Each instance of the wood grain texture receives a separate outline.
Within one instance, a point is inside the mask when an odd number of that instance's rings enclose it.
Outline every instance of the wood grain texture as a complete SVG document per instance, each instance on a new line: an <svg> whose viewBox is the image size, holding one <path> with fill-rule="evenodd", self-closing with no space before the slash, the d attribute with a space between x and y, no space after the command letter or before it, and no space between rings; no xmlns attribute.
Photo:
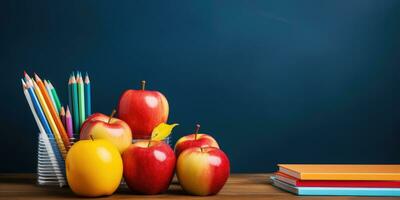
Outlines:
<svg viewBox="0 0 400 200"><path fill-rule="evenodd" d="M238 199L242 200L249 199L275 199L279 200L294 199L336 199L340 200L373 199L383 199L382 197L336 197L322 196L314 197L298 196L285 192L274 187L268 182L270 174L232 174L227 183L218 195L203 197L190 196L184 193L175 178L166 194L156 195L137 195L132 193L126 188L119 189L114 195L97 199L182 199L205 199ZM68 187L59 188L59 187L40 186L36 185L35 174L0 174L0 199L77 199L78 197L74 195ZM385 197L384 199L400 199L393 197Z"/></svg>

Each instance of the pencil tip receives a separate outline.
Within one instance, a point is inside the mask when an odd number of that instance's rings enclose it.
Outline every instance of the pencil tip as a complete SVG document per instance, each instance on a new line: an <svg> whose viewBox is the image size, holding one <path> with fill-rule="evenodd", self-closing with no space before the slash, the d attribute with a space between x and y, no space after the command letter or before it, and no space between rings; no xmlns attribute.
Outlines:
<svg viewBox="0 0 400 200"><path fill-rule="evenodd" d="M71 114L68 106L67 105L66 112L66 116L70 117Z"/></svg>
<svg viewBox="0 0 400 200"><path fill-rule="evenodd" d="M27 89L31 87L30 86L29 81L25 81L22 77L21 79L21 83L22 82L23 89Z"/></svg>
<svg viewBox="0 0 400 200"><path fill-rule="evenodd" d="M90 80L88 75L86 75L85 78L85 83L88 84L90 83Z"/></svg>
<svg viewBox="0 0 400 200"><path fill-rule="evenodd" d="M28 74L27 74L25 70L24 71L24 76L26 81L30 80L30 78Z"/></svg>

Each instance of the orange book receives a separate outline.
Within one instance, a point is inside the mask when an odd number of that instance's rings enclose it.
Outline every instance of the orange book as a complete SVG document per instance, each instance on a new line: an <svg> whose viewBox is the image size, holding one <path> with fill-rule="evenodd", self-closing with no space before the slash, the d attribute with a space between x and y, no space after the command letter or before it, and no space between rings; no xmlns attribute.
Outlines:
<svg viewBox="0 0 400 200"><path fill-rule="evenodd" d="M400 165L370 165L348 164L278 164L279 172L283 173L302 180L358 180L381 181L400 181Z"/></svg>

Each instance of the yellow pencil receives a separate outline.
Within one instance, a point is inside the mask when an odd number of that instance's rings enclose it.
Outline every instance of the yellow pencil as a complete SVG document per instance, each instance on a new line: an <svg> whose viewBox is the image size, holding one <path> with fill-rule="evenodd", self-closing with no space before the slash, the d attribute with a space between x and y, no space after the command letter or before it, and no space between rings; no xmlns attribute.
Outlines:
<svg viewBox="0 0 400 200"><path fill-rule="evenodd" d="M34 90L40 103L42 107L46 117L52 130L56 140L58 146L64 159L65 159L66 155L66 149L62 140L59 132L56 125L54 120L50 112L38 86L35 81L31 80L30 81L32 84L33 82Z"/></svg>
<svg viewBox="0 0 400 200"><path fill-rule="evenodd" d="M53 105L52 101L49 96L45 87L45 86L37 74L35 74L35 76L36 84L40 90L43 97L44 101L46 104L54 121L57 128L60 136L62 140L67 151L70 147L69 139L64 127L58 114L55 107L53 107Z"/></svg>

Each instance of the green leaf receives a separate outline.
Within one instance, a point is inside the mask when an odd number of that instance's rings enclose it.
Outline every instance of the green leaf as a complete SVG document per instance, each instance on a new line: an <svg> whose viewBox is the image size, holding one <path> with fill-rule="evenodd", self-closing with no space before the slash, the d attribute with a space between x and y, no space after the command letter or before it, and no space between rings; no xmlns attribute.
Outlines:
<svg viewBox="0 0 400 200"><path fill-rule="evenodd" d="M180 125L176 123L171 125L164 123L162 123L158 125L158 126L153 129L151 137L151 140L160 141L161 141L168 137L171 133L173 128L178 125Z"/></svg>

